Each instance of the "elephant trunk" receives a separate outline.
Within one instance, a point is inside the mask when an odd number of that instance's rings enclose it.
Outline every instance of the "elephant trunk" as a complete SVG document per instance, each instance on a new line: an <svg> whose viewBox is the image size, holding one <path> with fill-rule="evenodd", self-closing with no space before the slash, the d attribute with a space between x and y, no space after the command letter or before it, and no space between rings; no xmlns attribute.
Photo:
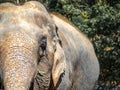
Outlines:
<svg viewBox="0 0 120 90"><path fill-rule="evenodd" d="M24 37L24 39L19 35L13 34L15 35L11 35L7 37L7 38L1 47L1 55L2 63L3 67L2 65L3 74L4 78L3 77L4 82L4 86L5 90L29 90L31 82L32 82L33 76L34 76L37 65L37 59L36 57L37 53L35 51L35 46L33 42L29 40L25 40L28 39Z"/></svg>

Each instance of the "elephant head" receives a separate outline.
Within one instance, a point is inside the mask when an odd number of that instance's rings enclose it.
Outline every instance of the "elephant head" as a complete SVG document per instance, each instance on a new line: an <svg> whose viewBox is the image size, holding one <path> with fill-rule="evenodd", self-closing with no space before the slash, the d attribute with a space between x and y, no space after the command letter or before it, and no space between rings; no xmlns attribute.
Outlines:
<svg viewBox="0 0 120 90"><path fill-rule="evenodd" d="M44 77L42 78L47 78L47 80L41 78L41 80L45 80L45 83L50 84L47 82L52 82L48 80L53 80L54 87L58 83L60 76L64 71L66 67L66 60L63 49L62 50L62 45L61 41L57 32L57 28L49 15L43 5L39 3L34 1L31 1L24 4L25 5L17 6L9 3L1 4L0 7L0 73L3 79L3 85L5 90L26 90L30 89L35 82L42 85L43 82L44 84L44 81L40 81L41 82L40 84L38 79L37 81L36 79L37 75L39 74ZM46 77L43 76L46 75Z"/></svg>

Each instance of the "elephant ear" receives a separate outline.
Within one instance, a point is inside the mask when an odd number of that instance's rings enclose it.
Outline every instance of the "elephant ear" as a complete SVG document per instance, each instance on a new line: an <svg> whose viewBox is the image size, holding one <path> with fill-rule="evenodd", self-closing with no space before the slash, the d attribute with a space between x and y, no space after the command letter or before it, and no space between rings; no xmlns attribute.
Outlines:
<svg viewBox="0 0 120 90"><path fill-rule="evenodd" d="M66 66L66 59L64 51L61 44L60 40L58 40L56 42L56 49L54 55L54 60L52 70L52 77L54 86L56 86L58 82L61 75L62 74L64 73ZM59 39L59 36L57 36L58 38ZM57 33L57 35L58 35L58 34Z"/></svg>

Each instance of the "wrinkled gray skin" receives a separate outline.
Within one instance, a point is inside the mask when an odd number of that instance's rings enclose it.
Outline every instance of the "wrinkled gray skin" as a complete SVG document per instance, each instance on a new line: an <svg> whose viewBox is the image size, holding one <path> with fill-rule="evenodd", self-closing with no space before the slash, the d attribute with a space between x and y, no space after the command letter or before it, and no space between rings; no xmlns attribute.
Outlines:
<svg viewBox="0 0 120 90"><path fill-rule="evenodd" d="M34 1L31 1L24 4L25 5L17 6L9 3L1 4L0 7L0 74L3 82L1 86L2 90L92 90L98 78L99 72L99 65L92 45L90 41L69 22L62 17L58 15L54 14L49 14L46 10L43 5L38 2Z"/></svg>

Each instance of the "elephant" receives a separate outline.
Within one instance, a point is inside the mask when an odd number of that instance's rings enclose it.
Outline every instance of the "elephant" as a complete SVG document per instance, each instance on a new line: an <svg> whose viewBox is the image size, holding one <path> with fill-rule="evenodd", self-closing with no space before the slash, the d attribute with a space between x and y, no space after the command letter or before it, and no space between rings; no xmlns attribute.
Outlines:
<svg viewBox="0 0 120 90"><path fill-rule="evenodd" d="M34 1L30 1L21 5L17 5L10 3L4 3L0 4L0 77L1 81L0 82L0 86L1 90L93 90L94 86L98 79L99 75L99 63L97 58L92 44L88 38L69 21L64 17L60 15L55 13L49 12L46 9L40 2Z"/></svg>

